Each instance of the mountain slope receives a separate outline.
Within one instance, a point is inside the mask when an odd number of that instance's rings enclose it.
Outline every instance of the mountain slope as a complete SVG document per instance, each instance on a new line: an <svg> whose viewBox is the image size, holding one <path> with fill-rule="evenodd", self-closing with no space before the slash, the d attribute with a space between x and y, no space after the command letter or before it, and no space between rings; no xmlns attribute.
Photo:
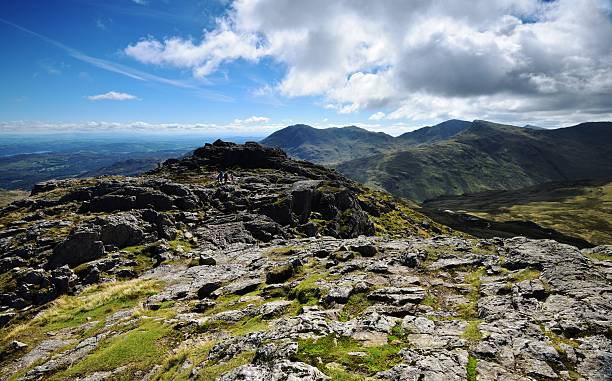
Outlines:
<svg viewBox="0 0 612 381"><path fill-rule="evenodd" d="M276 132L261 141L265 146L278 147L285 151L292 157L317 163L332 164L366 155L370 155L381 152L393 146L394 138L389 135L368 131L354 126L338 128L318 129L305 125L293 125Z"/></svg>
<svg viewBox="0 0 612 381"><path fill-rule="evenodd" d="M396 195L419 201L445 194L459 194L498 189L515 189L545 182L603 178L612 178L612 147L609 143L612 139L612 123L589 123L556 130L534 130L475 120L469 128L459 133L449 140L353 160L339 164L337 169L355 180L382 188Z"/></svg>
<svg viewBox="0 0 612 381"><path fill-rule="evenodd" d="M284 152L251 143L239 145L219 141L197 149L187 157L165 161L162 167L141 176L74 179L37 184L31 195L0 210L0 379L29 381L40 380L295 380L314 381L351 380L464 379L477 373L479 378L529 381L556 379L605 379L612 371L610 336L612 309L610 270L612 255L609 246L582 250L550 240L531 240L523 238L479 240L455 234L386 193L372 191L322 166L288 159ZM219 170L230 170L235 180L221 184L215 180Z"/></svg>
<svg viewBox="0 0 612 381"><path fill-rule="evenodd" d="M471 126L471 122L453 119L443 122L431 127L424 127L401 135L396 138L399 143L408 145L428 143L444 140L446 140L458 134Z"/></svg>

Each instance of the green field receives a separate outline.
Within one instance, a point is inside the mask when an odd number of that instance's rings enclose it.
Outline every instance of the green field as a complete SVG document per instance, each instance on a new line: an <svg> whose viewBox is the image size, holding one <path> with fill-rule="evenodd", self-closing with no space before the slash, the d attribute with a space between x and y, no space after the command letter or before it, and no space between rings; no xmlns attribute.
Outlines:
<svg viewBox="0 0 612 381"><path fill-rule="evenodd" d="M469 195L441 197L424 203L425 208L444 210L462 211L483 218L499 221L530 220L542 226L554 229L568 235L582 238L594 244L612 244L612 182L603 182L589 181L587 182L555 183L509 191L483 192Z"/></svg>

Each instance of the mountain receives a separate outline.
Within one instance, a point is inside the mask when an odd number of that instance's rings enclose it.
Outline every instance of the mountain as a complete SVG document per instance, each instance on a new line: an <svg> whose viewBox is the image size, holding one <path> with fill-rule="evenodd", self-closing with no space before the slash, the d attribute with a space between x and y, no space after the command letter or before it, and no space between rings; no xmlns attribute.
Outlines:
<svg viewBox="0 0 612 381"><path fill-rule="evenodd" d="M371 190L323 166L289 159L283 151L249 143L242 145L215 141L182 158L167 160L161 167L137 177L102 177L51 181L36 185L29 196L0 209L0 378L20 380L142 380L335 380L480 379L538 380L543 379L604 379L612 372L609 339L612 314L611 282L612 250L604 246L582 250L550 240L515 238L475 239L436 223L387 193ZM221 184L215 179L222 169L232 174L233 180Z"/></svg>
<svg viewBox="0 0 612 381"><path fill-rule="evenodd" d="M425 127L409 132L403 134L397 137L397 140L402 144L413 145L417 144L430 143L448 139L463 131L471 126L471 122L453 119L441 123L431 127Z"/></svg>
<svg viewBox="0 0 612 381"><path fill-rule="evenodd" d="M473 121L470 126L449 139L430 144L410 147L400 150L356 159L338 164L337 169L349 177L361 182L384 189L398 196L420 201L442 195L453 195L499 189L515 189L553 181L612 178L612 147L609 143L612 139L612 122L586 123L571 127L552 130L534 130L482 121Z"/></svg>
<svg viewBox="0 0 612 381"><path fill-rule="evenodd" d="M457 233L411 209L410 205L384 192L373 191L323 166L289 159L284 152L252 143L242 145L215 141L182 158L167 160L161 167L137 177L108 177L59 180L36 184L29 196L0 209L0 379L113 380L334 380L475 379L537 380L566 378L605 379L611 370L609 338L612 314L609 272L612 256L609 246L581 250L549 240L514 238L476 239ZM222 169L231 173L234 180L221 184L215 179Z"/></svg>
<svg viewBox="0 0 612 381"><path fill-rule="evenodd" d="M293 157L321 164L332 164L337 163L366 155L371 155L382 152L393 147L394 138L387 134L373 132L353 126L338 128L318 129L302 124L287 127L272 134L260 142L264 145L281 148Z"/></svg>
<svg viewBox="0 0 612 381"><path fill-rule="evenodd" d="M353 126L338 128L317 129L307 125L299 124L287 127L275 132L260 142L264 145L281 148L292 157L321 164L332 165L358 158L397 150L409 146L445 140L468 128L472 123L459 120L450 120L431 127L426 127L395 137L379 132L374 132Z"/></svg>

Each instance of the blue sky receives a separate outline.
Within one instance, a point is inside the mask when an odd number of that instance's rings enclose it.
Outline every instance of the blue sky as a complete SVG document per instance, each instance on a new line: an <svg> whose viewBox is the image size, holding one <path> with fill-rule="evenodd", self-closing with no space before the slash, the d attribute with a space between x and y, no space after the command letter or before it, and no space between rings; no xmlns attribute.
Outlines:
<svg viewBox="0 0 612 381"><path fill-rule="evenodd" d="M161 0L61 1L7 0L0 2L0 48L5 53L0 63L0 129L71 128L81 125L152 129L181 125L257 136L296 122L321 126L356 124L374 130L397 133L452 118L493 120L503 122L549 126L569 125L583 121L610 119L612 87L612 27L609 1L586 1L578 4L567 1L436 1L416 6L405 2L295 2L286 0L194 1Z"/></svg>

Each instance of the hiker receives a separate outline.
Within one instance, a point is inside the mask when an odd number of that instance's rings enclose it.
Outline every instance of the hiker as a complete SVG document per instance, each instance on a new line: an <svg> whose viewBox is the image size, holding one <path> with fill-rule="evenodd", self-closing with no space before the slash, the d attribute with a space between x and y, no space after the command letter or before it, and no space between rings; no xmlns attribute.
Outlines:
<svg viewBox="0 0 612 381"><path fill-rule="evenodd" d="M224 184L227 184L229 177L227 172L224 172L223 175Z"/></svg>
<svg viewBox="0 0 612 381"><path fill-rule="evenodd" d="M217 179L218 183L221 184L223 182L225 175L224 171L222 170L220 170L218 174Z"/></svg>

